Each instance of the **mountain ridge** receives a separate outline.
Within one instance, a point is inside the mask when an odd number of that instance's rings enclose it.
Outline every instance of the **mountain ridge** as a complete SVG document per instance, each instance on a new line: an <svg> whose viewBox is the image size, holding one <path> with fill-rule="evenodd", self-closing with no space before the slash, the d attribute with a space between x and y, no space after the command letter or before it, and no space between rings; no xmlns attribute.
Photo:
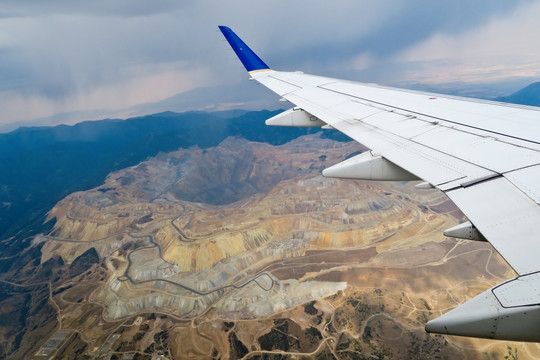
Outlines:
<svg viewBox="0 0 540 360"><path fill-rule="evenodd" d="M499 97L494 100L498 100L497 101L513 103L524 105L535 106L540 106L540 82L535 82L523 88L508 96Z"/></svg>
<svg viewBox="0 0 540 360"><path fill-rule="evenodd" d="M77 122L91 120L98 121L105 118L130 118L168 111L181 113L191 111L216 112L240 108L249 111L257 111L261 109L276 110L282 105L275 101L275 97L263 87L246 82L236 84L221 85L210 87L201 87L178 93L158 101L140 104L121 109L101 109L66 111L43 117L17 122L19 126L54 126L58 124L72 125ZM519 104L519 100L513 100L508 97L512 95L504 95L516 90L519 92L527 87L527 80L520 78L514 78L507 81L486 83L466 83L457 81L453 82L436 84L408 82L379 84L392 87L483 99L488 100L515 102ZM0 133L6 133L17 129L17 124L13 123L0 124ZM534 105L540 105L540 101Z"/></svg>

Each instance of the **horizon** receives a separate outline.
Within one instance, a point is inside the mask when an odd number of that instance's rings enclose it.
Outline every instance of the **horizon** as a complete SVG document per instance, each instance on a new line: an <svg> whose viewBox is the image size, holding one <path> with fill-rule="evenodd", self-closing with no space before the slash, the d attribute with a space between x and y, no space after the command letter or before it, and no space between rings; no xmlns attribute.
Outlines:
<svg viewBox="0 0 540 360"><path fill-rule="evenodd" d="M244 92L237 96L244 96L254 100L243 103L246 107L213 107L207 108L201 107L189 107L190 102L183 103L186 93L181 93L154 103L142 104L131 109L126 109L110 116L105 115L101 118L99 114L103 114L100 110L88 111L77 111L70 113L60 113L47 117L20 122L0 125L0 135L27 128L44 128L60 126L72 126L82 123L109 120L117 120L122 121L165 113L181 114L193 112L201 112L210 114L231 111L241 111L250 112L284 110L286 106L266 91L252 91L248 94ZM531 105L512 101L512 96L517 93L535 84L540 84L540 81L530 83L510 93L505 93L504 89L517 86L515 82L510 81L498 84L492 87L488 84L459 84L454 83L433 85L429 84L412 84L406 88L416 91L423 91L442 94L475 98L483 100L502 101L522 105ZM163 103L169 103L174 99L172 108L161 107ZM141 112L132 111L136 108L148 110ZM85 114L97 114L92 118ZM214 88L220 90L226 86ZM198 91L199 88L186 92ZM260 96L264 100L257 101ZM257 90L263 89L259 86ZM511 100L502 100L507 98Z"/></svg>

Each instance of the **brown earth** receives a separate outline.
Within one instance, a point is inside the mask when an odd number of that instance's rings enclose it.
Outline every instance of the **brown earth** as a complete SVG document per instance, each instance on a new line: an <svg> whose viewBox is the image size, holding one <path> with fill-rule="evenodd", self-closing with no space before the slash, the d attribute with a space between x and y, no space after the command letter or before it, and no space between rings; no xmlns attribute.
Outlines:
<svg viewBox="0 0 540 360"><path fill-rule="evenodd" d="M416 190L411 183L381 183L321 178L320 171L359 150L359 146L307 136L278 147L229 138L216 148L181 150L152 158L136 166L109 175L105 184L93 190L71 194L55 206L49 214L57 220L54 230L40 239L44 241L42 262L61 256L67 268L92 247L96 250L100 261L71 279L66 271L51 286L50 302L57 313L58 329L74 332L56 354L62 359L70 351L79 351L80 356L120 358L130 353L143 359L158 355L173 358L231 358L310 357L347 359L400 358L414 359L437 358L495 359L519 352L519 359L540 357L539 347L530 344L427 335L423 329L425 322L514 274L489 244L444 238L442 231L464 220L463 215L442 193L432 190ZM30 348L35 353L46 337Z"/></svg>

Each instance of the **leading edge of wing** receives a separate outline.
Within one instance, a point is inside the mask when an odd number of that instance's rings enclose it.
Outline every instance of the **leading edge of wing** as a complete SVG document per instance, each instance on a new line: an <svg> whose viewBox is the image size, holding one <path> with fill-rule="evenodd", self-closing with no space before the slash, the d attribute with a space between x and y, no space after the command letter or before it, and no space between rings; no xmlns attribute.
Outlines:
<svg viewBox="0 0 540 360"><path fill-rule="evenodd" d="M258 56L252 51L250 47L238 37L229 27L223 26L218 27L248 72L258 71L265 70L270 70L269 66Z"/></svg>

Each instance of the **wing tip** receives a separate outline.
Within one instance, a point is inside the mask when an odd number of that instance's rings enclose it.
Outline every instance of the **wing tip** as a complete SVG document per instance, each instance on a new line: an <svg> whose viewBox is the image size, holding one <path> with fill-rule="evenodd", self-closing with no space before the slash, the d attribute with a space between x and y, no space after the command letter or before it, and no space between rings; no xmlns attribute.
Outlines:
<svg viewBox="0 0 540 360"><path fill-rule="evenodd" d="M235 34L233 30L226 26L220 25L218 27L248 72L265 71L271 69L260 57L255 54L252 49Z"/></svg>

